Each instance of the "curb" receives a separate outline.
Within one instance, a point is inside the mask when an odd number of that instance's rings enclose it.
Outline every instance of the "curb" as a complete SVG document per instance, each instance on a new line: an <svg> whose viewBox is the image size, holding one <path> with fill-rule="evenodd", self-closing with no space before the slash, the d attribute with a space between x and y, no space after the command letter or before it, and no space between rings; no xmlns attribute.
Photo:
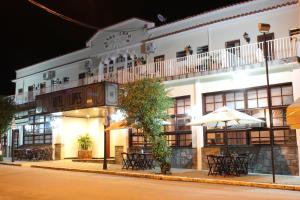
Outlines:
<svg viewBox="0 0 300 200"><path fill-rule="evenodd" d="M146 174L137 173L119 172L107 170L93 170L73 169L67 168L49 167L45 166L31 165L32 168L38 168L56 170L66 171L79 172L92 173L103 174L114 175L131 177L140 178L145 178L158 180L173 181L191 182L198 183L220 184L229 185L241 186L254 187L270 189L276 189L285 190L300 191L300 186L292 185L278 184L266 183L248 182L244 181L226 180L211 179L205 178L195 178L176 176L161 175L144 173Z"/></svg>
<svg viewBox="0 0 300 200"><path fill-rule="evenodd" d="M2 165L15 166L22 167L22 164L12 163L10 163L0 162L0 165Z"/></svg>

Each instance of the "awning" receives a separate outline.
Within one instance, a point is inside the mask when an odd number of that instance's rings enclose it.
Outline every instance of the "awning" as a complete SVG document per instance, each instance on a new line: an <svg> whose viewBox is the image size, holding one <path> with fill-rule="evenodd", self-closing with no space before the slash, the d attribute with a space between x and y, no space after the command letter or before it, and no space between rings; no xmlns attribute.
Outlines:
<svg viewBox="0 0 300 200"><path fill-rule="evenodd" d="M292 129L300 129L300 99L299 97L296 101L289 106L288 106L286 115L288 126L289 124Z"/></svg>
<svg viewBox="0 0 300 200"><path fill-rule="evenodd" d="M126 120L122 120L120 121L111 123L109 127L105 129L108 130L115 130L122 129L126 129L131 128L126 125L127 124Z"/></svg>

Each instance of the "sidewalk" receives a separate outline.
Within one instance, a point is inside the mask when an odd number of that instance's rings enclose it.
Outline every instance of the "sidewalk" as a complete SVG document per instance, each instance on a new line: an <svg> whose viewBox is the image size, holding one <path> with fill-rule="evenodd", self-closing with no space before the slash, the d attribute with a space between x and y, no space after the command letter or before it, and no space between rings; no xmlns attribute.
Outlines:
<svg viewBox="0 0 300 200"><path fill-rule="evenodd" d="M39 161L33 162L17 161L13 163L9 161L0 162L0 164L14 165L18 166L27 167L43 168L50 169L72 171L106 174L128 176L156 179L163 180L178 181L195 182L203 183L224 184L234 185L249 186L265 188L281 189L294 190L300 191L300 176L276 175L276 184L272 184L272 176L269 174L250 174L246 176L242 176L238 177L232 176L227 177L221 176L207 176L207 171L202 171L191 169L180 169L172 168L172 175L163 175L159 174L159 169L151 170L123 170L121 165L112 164L108 164L108 170L102 170L102 164L96 163L74 162L70 160L60 160L58 161Z"/></svg>

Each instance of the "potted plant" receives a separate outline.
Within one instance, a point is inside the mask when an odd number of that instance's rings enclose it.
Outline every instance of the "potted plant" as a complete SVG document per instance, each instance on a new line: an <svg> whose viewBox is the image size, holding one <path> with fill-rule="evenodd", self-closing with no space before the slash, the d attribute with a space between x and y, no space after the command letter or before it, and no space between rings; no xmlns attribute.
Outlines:
<svg viewBox="0 0 300 200"><path fill-rule="evenodd" d="M92 152L93 151L89 150L92 145L92 141L91 137L87 134L80 136L78 139L79 148L78 153L78 159L92 159Z"/></svg>

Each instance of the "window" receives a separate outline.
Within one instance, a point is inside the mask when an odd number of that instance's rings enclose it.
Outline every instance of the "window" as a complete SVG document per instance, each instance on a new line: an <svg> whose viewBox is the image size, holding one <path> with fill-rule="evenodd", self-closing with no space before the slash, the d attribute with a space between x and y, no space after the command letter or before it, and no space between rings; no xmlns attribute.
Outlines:
<svg viewBox="0 0 300 200"><path fill-rule="evenodd" d="M206 113L211 112L223 106L223 95L219 93L215 93L217 94L207 95L204 97L205 105L205 109Z"/></svg>
<svg viewBox="0 0 300 200"><path fill-rule="evenodd" d="M33 116L29 116L29 123L23 127L24 136L23 137L23 142L25 145L40 144L51 144L52 142L52 129L50 123L51 119L51 115L37 115Z"/></svg>
<svg viewBox="0 0 300 200"><path fill-rule="evenodd" d="M224 105L225 105L231 108L239 110L248 114L266 121L268 115L267 104L268 106L267 97L267 91L266 87L258 87L256 88L252 88L240 90L209 93L203 95L204 103L204 110L206 114L215 110ZM266 144L270 144L270 137L268 129L266 129L266 123L256 123L258 124L241 125L237 125L234 127L229 127L228 134L224 135L223 134L223 130L213 128L206 130L206 145L224 145L224 138L227 135L228 145ZM272 115L274 131L275 143L278 144L295 144L295 134L293 130L290 130L286 122L286 109L293 101L293 93L291 84L284 84L280 85L273 85L270 87L271 91L272 107Z"/></svg>
<svg viewBox="0 0 300 200"><path fill-rule="evenodd" d="M170 119L168 119L169 125L165 125L164 128L164 132L166 136L168 142L170 146L177 147L182 147L191 146L192 144L191 127L186 125L186 124L190 122L190 116L187 115L190 111L191 107L190 96L184 96L182 97L176 97L174 100L174 105L170 108L167 111L170 116Z"/></svg>
<svg viewBox="0 0 300 200"><path fill-rule="evenodd" d="M227 130L229 131L225 134L227 134L228 144L229 145L246 145L247 143L246 131L239 131Z"/></svg>
<svg viewBox="0 0 300 200"><path fill-rule="evenodd" d="M291 84L286 86L279 86L273 87L271 88L272 106L283 106L291 104L293 101L293 92Z"/></svg>
<svg viewBox="0 0 300 200"><path fill-rule="evenodd" d="M273 125L274 127L279 126L287 126L286 119L286 109L278 108L280 109L272 109L272 113Z"/></svg>
<svg viewBox="0 0 300 200"><path fill-rule="evenodd" d="M21 89L18 89L18 93L19 95L23 94L23 88L19 88Z"/></svg>
<svg viewBox="0 0 300 200"><path fill-rule="evenodd" d="M136 129L132 128L130 129L129 130L129 145L132 147L141 147L147 145L145 146L149 146L150 145L149 141L144 141L146 140L145 139L141 131L141 130ZM146 142L146 144L144 143Z"/></svg>
<svg viewBox="0 0 300 200"><path fill-rule="evenodd" d="M46 91L46 83L44 82L42 83L40 83L40 94L44 94Z"/></svg>
<svg viewBox="0 0 300 200"><path fill-rule="evenodd" d="M28 101L33 101L34 97L33 96L33 88L35 87L31 86L28 86Z"/></svg>
<svg viewBox="0 0 300 200"><path fill-rule="evenodd" d="M63 83L65 84L69 82L69 77L63 77Z"/></svg>
<svg viewBox="0 0 300 200"><path fill-rule="evenodd" d="M240 40L232 40L234 41L229 41L225 42L225 47L227 51L227 52L232 53L230 54L240 55L240 47L239 49L240 44Z"/></svg>
<svg viewBox="0 0 300 200"><path fill-rule="evenodd" d="M267 107L268 103L267 98L267 89L265 88L261 88L257 89L252 89L247 91L248 108L252 108Z"/></svg>
<svg viewBox="0 0 300 200"><path fill-rule="evenodd" d="M208 45L203 46L199 47L197 49L197 54L206 53L207 53L209 49Z"/></svg>
<svg viewBox="0 0 300 200"><path fill-rule="evenodd" d="M120 63L125 62L125 56L124 58L121 54L120 56L116 58L116 63Z"/></svg>
<svg viewBox="0 0 300 200"><path fill-rule="evenodd" d="M274 59L274 41L271 41L275 39L274 33L266 33L265 35L263 34L257 36L257 42L259 43L258 46L264 53L264 56L267 52L268 58L268 60L270 60ZM264 36L266 39L266 41L269 41L267 45L267 50L268 51L264 52L266 50L263 48Z"/></svg>
<svg viewBox="0 0 300 200"><path fill-rule="evenodd" d="M238 92L230 92L225 94L226 102L226 106L233 109L244 109L244 103L245 105L244 98L244 93L240 91L236 91Z"/></svg>
<svg viewBox="0 0 300 200"><path fill-rule="evenodd" d="M159 72L163 67L164 69L164 63L163 61L165 60L165 56L163 55L158 56L154 57L155 68L155 72Z"/></svg>
<svg viewBox="0 0 300 200"><path fill-rule="evenodd" d="M177 62L178 62L186 60L186 55L187 57L186 52L185 50L177 52L176 53Z"/></svg>
<svg viewBox="0 0 300 200"><path fill-rule="evenodd" d="M169 125L165 125L162 130L164 134L169 145L173 147L192 147L192 140L191 127L186 125L190 121L190 117L186 114L189 112L191 104L190 100L190 96L184 96L175 98L174 99L174 103L172 107L167 111L170 116L169 120L168 118ZM129 135L130 146L143 146L145 142L148 146L150 141L146 141L140 131L135 129L131 129Z"/></svg>
<svg viewBox="0 0 300 200"><path fill-rule="evenodd" d="M267 130L259 131L260 130L256 131L251 131L251 140L251 144L270 144L270 132Z"/></svg>
<svg viewBox="0 0 300 200"><path fill-rule="evenodd" d="M290 29L289 32L289 36L297 35L300 34L300 28L293 28L295 29Z"/></svg>
<svg viewBox="0 0 300 200"><path fill-rule="evenodd" d="M207 144L210 145L223 145L225 144L224 139L224 133L222 132L207 132Z"/></svg>
<svg viewBox="0 0 300 200"><path fill-rule="evenodd" d="M81 73L78 75L79 81L79 85L84 85L85 79L85 73Z"/></svg>
<svg viewBox="0 0 300 200"><path fill-rule="evenodd" d="M284 129L286 130L274 130L274 143L277 144L296 144L296 130Z"/></svg>

